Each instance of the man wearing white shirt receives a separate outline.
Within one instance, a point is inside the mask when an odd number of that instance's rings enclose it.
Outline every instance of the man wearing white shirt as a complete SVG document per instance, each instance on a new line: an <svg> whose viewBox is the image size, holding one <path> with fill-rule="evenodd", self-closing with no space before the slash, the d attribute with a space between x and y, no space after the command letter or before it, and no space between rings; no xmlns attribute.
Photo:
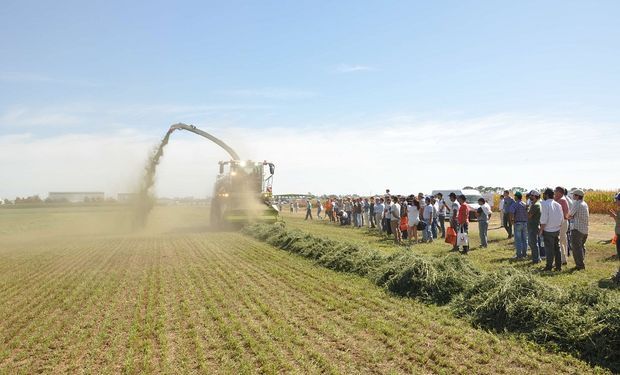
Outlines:
<svg viewBox="0 0 620 375"><path fill-rule="evenodd" d="M389 206L389 208L391 230L394 235L394 239L395 243L400 245L402 241L401 232L399 227L400 219L400 205L398 202L397 198L394 198L394 203Z"/></svg>
<svg viewBox="0 0 620 375"><path fill-rule="evenodd" d="M562 260L559 241L560 231L564 217L562 206L554 200L554 191L548 187L543 194L545 199L541 204L540 235L542 233L546 251L546 264L545 271L551 271L554 261L555 261L555 271L561 271Z"/></svg>

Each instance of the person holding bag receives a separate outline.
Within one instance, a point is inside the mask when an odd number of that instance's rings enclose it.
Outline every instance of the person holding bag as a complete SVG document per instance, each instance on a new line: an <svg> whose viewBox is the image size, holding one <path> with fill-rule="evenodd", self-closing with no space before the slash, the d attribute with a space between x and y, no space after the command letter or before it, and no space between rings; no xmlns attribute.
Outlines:
<svg viewBox="0 0 620 375"><path fill-rule="evenodd" d="M460 205L458 211L457 218L459 229L457 236L457 243L456 245L457 251L461 245L463 249L461 253L463 254L467 254L469 250L468 226L469 222L469 207L466 202L466 198L464 194L460 194L457 199Z"/></svg>

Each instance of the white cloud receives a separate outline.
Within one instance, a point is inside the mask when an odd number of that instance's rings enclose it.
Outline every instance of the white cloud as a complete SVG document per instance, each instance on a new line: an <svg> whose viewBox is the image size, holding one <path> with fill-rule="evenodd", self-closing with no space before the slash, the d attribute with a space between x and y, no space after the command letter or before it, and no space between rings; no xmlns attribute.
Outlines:
<svg viewBox="0 0 620 375"><path fill-rule="evenodd" d="M617 167L616 141L620 135L619 124L587 124L562 120L510 115L499 115L460 121L421 120L408 116L395 116L352 124L325 124L293 128L269 128L255 129L195 124L231 145L243 158L272 161L277 165L274 192L355 193L366 194L383 192L386 187L397 193L426 192L439 188L453 188L468 185L541 187L559 185L616 189L618 183L611 178ZM45 195L48 191L95 190L112 194L129 191L137 185L148 154L167 129L162 128L159 136L146 136L134 129L125 129L107 134L68 134L44 138L23 134L0 136L0 171L2 178L0 197L34 194ZM217 172L217 160L227 159L227 154L209 141L186 132L176 132L171 138L158 172L156 188L160 196L189 196L203 197L209 195Z"/></svg>
<svg viewBox="0 0 620 375"><path fill-rule="evenodd" d="M337 68L338 71L342 73L348 73L373 71L377 69L367 65L358 65L344 64L340 64Z"/></svg>

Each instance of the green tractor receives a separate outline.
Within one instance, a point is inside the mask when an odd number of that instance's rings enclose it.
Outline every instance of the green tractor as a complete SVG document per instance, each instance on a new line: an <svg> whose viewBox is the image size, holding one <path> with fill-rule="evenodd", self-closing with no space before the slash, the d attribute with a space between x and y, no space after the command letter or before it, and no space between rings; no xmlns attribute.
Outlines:
<svg viewBox="0 0 620 375"><path fill-rule="evenodd" d="M220 170L215 184L211 206L211 220L213 224L244 224L250 222L259 222L272 223L276 222L279 213L272 200L272 184L275 165L266 161L260 162L231 160L219 162Z"/></svg>
<svg viewBox="0 0 620 375"><path fill-rule="evenodd" d="M279 213L277 207L273 202L272 191L272 184L275 167L273 163L265 161L260 162L242 161L234 150L219 139L191 125L179 123L171 126L168 135L176 130L186 130L202 136L217 144L229 153L231 160L219 162L219 173L215 183L211 205L211 225L218 227L243 224L251 222L258 222L273 223L277 221Z"/></svg>

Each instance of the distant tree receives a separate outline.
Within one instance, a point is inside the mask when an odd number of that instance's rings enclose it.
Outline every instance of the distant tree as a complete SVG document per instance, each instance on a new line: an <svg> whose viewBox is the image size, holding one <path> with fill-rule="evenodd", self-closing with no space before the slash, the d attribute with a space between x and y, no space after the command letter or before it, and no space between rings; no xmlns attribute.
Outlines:
<svg viewBox="0 0 620 375"><path fill-rule="evenodd" d="M464 189L462 190L470 189L474 189L474 188L470 186L466 186L462 188Z"/></svg>
<svg viewBox="0 0 620 375"><path fill-rule="evenodd" d="M9 205L13 203L8 199L4 199L4 204Z"/></svg>

